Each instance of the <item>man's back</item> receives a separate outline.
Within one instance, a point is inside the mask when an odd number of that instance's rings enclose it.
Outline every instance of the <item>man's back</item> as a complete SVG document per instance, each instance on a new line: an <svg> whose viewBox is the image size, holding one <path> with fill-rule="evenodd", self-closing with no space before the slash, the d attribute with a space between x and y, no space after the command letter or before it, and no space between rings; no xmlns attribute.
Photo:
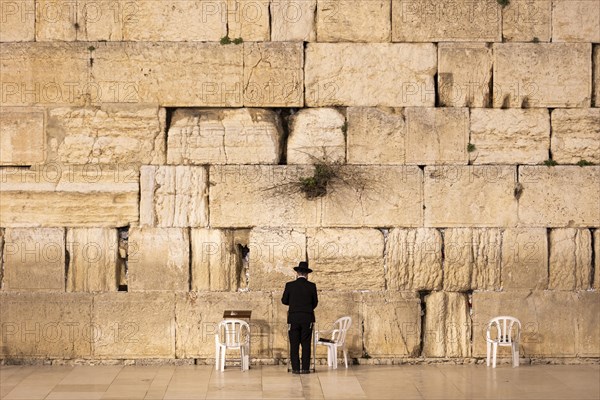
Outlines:
<svg viewBox="0 0 600 400"><path fill-rule="evenodd" d="M311 314L311 322L314 322L314 315L313 310L317 307L318 301L316 285L304 278L299 278L286 284L282 299L282 303L289 306L288 319L294 316L290 314L302 313Z"/></svg>

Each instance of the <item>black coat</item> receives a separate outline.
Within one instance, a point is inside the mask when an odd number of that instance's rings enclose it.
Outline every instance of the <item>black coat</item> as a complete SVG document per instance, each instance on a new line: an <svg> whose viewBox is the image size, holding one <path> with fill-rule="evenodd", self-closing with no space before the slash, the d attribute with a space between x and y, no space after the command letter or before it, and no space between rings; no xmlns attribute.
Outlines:
<svg viewBox="0 0 600 400"><path fill-rule="evenodd" d="M315 284L304 278L299 278L294 281L286 283L285 289L282 298L282 303L289 306L287 322L290 323L298 323L315 322L314 310L317 306L318 302L317 289Z"/></svg>

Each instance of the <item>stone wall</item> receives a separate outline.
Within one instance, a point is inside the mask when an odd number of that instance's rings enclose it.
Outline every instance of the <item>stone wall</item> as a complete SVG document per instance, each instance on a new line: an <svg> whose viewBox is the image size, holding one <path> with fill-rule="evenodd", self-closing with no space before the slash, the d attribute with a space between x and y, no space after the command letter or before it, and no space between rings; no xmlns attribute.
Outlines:
<svg viewBox="0 0 600 400"><path fill-rule="evenodd" d="M318 329L328 329L336 318L350 314L349 353L360 362L401 362L408 360L476 360L485 357L485 327L490 317L510 313L523 324L522 356L532 359L579 360L600 358L600 3L594 0L512 0L504 7L496 0L476 1L184 0L0 0L0 358L6 363L33 359L106 361L138 359L176 359L212 362L215 327L225 309L252 309L252 357L267 363L287 358L286 307L280 303L281 291L298 261L309 259L319 288ZM317 163L333 177L323 194L305 195L301 186L315 181Z"/></svg>

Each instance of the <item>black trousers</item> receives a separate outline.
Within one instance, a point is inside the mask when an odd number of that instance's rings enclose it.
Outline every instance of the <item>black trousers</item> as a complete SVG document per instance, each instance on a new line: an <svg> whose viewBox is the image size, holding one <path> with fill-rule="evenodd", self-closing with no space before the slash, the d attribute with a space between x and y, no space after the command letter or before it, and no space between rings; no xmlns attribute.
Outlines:
<svg viewBox="0 0 600 400"><path fill-rule="evenodd" d="M291 323L289 332L290 348L290 357L292 366L292 370L296 371L300 370L299 346L302 345L302 370L310 370L311 345L312 339L312 322L308 322L304 323Z"/></svg>

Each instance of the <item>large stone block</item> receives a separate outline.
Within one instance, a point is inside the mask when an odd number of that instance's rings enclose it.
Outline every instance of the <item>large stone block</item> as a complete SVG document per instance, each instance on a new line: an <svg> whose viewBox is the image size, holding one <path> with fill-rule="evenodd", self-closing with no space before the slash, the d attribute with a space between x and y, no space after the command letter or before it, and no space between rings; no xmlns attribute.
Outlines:
<svg viewBox="0 0 600 400"><path fill-rule="evenodd" d="M471 321L469 305L467 295L462 293L442 292L435 292L425 296L425 318L423 328L424 334L422 355L428 357L469 357L471 354Z"/></svg>
<svg viewBox="0 0 600 400"><path fill-rule="evenodd" d="M173 227L204 227L208 225L208 178L206 168L193 166L142 166L141 172L140 222L142 226Z"/></svg>
<svg viewBox="0 0 600 400"><path fill-rule="evenodd" d="M94 340L100 334L93 325L91 317L92 307L92 295L80 293L77 294L30 293L0 293L1 312L0 317L0 324L2 331L0 338L0 356L4 359L26 359L30 358L51 359L73 359L90 358L92 354L91 347Z"/></svg>
<svg viewBox="0 0 600 400"><path fill-rule="evenodd" d="M600 213L598 189L600 185L600 166L579 167L575 166L554 167L536 166L525 166L519 168L519 181L523 186L522 195L519 200L519 221L527 226L554 227L600 226Z"/></svg>
<svg viewBox="0 0 600 400"><path fill-rule="evenodd" d="M113 227L127 226L138 221L139 171L130 165L114 165L92 164L81 166L69 166L53 163L49 163L30 169L0 169L0 226L9 227L33 227L46 226Z"/></svg>
<svg viewBox="0 0 600 400"><path fill-rule="evenodd" d="M177 109L172 118L168 135L168 149L167 160L169 164L275 164L279 162L282 151L283 130L280 119L276 113L270 110L248 108L236 109Z"/></svg>
<svg viewBox="0 0 600 400"><path fill-rule="evenodd" d="M416 44L403 43L399 44L380 43L366 44L338 43L308 43L306 51L305 78L305 96L307 106L313 107L339 105L352 106L388 106L392 107L413 106L434 106L435 101L434 78L437 68L436 46L430 43Z"/></svg>
<svg viewBox="0 0 600 400"><path fill-rule="evenodd" d="M552 42L600 42L600 3L593 0L583 0L579 1L573 0L556 0L552 2Z"/></svg>
<svg viewBox="0 0 600 400"><path fill-rule="evenodd" d="M32 229L18 228L7 228L4 233L3 270L4 272L2 289L12 291L53 291L64 292L65 288L65 232L63 228L36 228Z"/></svg>
<svg viewBox="0 0 600 400"><path fill-rule="evenodd" d="M227 17L227 23L228 35L231 39L240 38L247 42L264 42L270 40L270 16L269 7L271 0L225 0L225 2L217 2L217 7L226 7L225 13Z"/></svg>
<svg viewBox="0 0 600 400"><path fill-rule="evenodd" d="M35 21L36 17L35 10L35 0L0 0L0 19L2 23L0 26L0 42L9 42L32 41L35 39Z"/></svg>
<svg viewBox="0 0 600 400"><path fill-rule="evenodd" d="M62 163L81 164L91 163L156 164L161 164L165 162L165 125L166 111L155 106L119 105L104 105L99 107L77 108L52 108L48 111L47 138L48 160Z"/></svg>
<svg viewBox="0 0 600 400"><path fill-rule="evenodd" d="M77 39L78 27L78 10L77 3L60 0L36 0L35 8L36 24L35 22L36 37L36 41L74 41Z"/></svg>
<svg viewBox="0 0 600 400"><path fill-rule="evenodd" d="M445 106L462 107L487 107L491 102L490 84L492 76L492 51L490 46L485 43L438 43L438 88L440 104ZM470 68L464 68L466 64Z"/></svg>
<svg viewBox="0 0 600 400"><path fill-rule="evenodd" d="M271 41L290 41L310 42L315 41L316 37L315 18L317 0L305 0L301 1L293 0L283 0L279 1L272 1L270 5L271 19Z"/></svg>
<svg viewBox="0 0 600 400"><path fill-rule="evenodd" d="M560 290L589 290L592 277L592 236L590 230L586 229L580 229L566 228L564 229L554 229L549 231L549 281L548 288Z"/></svg>
<svg viewBox="0 0 600 400"><path fill-rule="evenodd" d="M472 109L471 114L470 137L471 143L475 146L475 150L469 154L472 164L539 164L549 158L550 138L550 120L548 111L544 109L529 109L525 110L519 109Z"/></svg>
<svg viewBox="0 0 600 400"><path fill-rule="evenodd" d="M94 296L92 319L92 326L94 330L93 351L94 358L101 359L171 358L175 358L176 329L175 306L175 295L171 293L122 293L101 294Z"/></svg>
<svg viewBox="0 0 600 400"><path fill-rule="evenodd" d="M597 332L600 324L600 292L579 291L575 294L576 302L575 306L577 319L577 340L576 345L578 357L600 357L600 337Z"/></svg>
<svg viewBox="0 0 600 400"><path fill-rule="evenodd" d="M77 41L121 41L124 39L123 34L124 25L135 24L139 22L141 17L148 26L154 25L155 21L150 18L150 16L143 12L144 6L144 2L140 1L133 3L126 0L82 0L75 3L70 3L76 8L76 25L64 26L64 29L69 32L75 27L75 36ZM46 25L51 21L56 22L67 17L61 13L56 15L58 18L49 19ZM48 15L53 11L50 6L45 10ZM155 0L153 4L159 4Z"/></svg>
<svg viewBox="0 0 600 400"><path fill-rule="evenodd" d="M425 167L424 199L425 217L425 226L440 227L485 227L514 226L517 221L517 201L514 196L516 182L516 167L500 166L451 166Z"/></svg>
<svg viewBox="0 0 600 400"><path fill-rule="evenodd" d="M338 110L331 108L320 108L312 109L308 108L300 111L291 117L290 126L290 132L287 142L287 164L312 164L319 161L324 162L344 163L346 155L346 146L344 132L345 117Z"/></svg>
<svg viewBox="0 0 600 400"><path fill-rule="evenodd" d="M442 280L442 238L440 232L435 229L420 228L416 229L403 229L397 228L391 230L387 236L385 260L386 268L386 287L391 290L435 290L441 288Z"/></svg>
<svg viewBox="0 0 600 400"><path fill-rule="evenodd" d="M502 288L505 290L514 290L537 289L542 290L548 288L548 242L545 228L511 228L504 231L502 243Z"/></svg>
<svg viewBox="0 0 600 400"><path fill-rule="evenodd" d="M66 243L69 256L69 263L67 281L67 291L74 292L105 292L118 291L118 233L116 229L102 228L73 228L67 230Z"/></svg>
<svg viewBox="0 0 600 400"><path fill-rule="evenodd" d="M45 118L43 109L12 107L3 107L0 111L0 165L31 165L45 161L45 141L44 124Z"/></svg>
<svg viewBox="0 0 600 400"><path fill-rule="evenodd" d="M594 230L593 236L593 240L595 260L594 262L595 270L594 268L595 273L593 279L594 284L593 286L595 290L600 290L600 270L599 265L600 267L600 228Z"/></svg>
<svg viewBox="0 0 600 400"><path fill-rule="evenodd" d="M570 44L562 43L497 43L493 45L494 61L494 87L493 104L495 108L562 107L589 107L592 93L591 72L591 44L587 43Z"/></svg>
<svg viewBox="0 0 600 400"><path fill-rule="evenodd" d="M552 134L551 143L552 159L560 163L576 163L583 160L597 164L600 164L600 108L591 108L587 109L557 109L553 110L551 115L552 123Z"/></svg>
<svg viewBox="0 0 600 400"><path fill-rule="evenodd" d="M444 231L444 249L443 284L444 290L462 292L470 290L500 290L501 262L501 252L502 232L499 228L482 229L460 228L449 228Z"/></svg>
<svg viewBox="0 0 600 400"><path fill-rule="evenodd" d="M173 228L130 228L128 244L128 274L129 278L128 287L129 291L160 291L189 290L189 231L185 229Z"/></svg>
<svg viewBox="0 0 600 400"><path fill-rule="evenodd" d="M550 42L552 26L551 15L552 0L511 0L507 6L503 7L502 12L502 33L504 41L525 42L537 41Z"/></svg>
<svg viewBox="0 0 600 400"><path fill-rule="evenodd" d="M391 22L390 18L391 6L391 0L358 1L348 0L318 0L317 13L317 41L322 42L389 42L391 37Z"/></svg>
<svg viewBox="0 0 600 400"><path fill-rule="evenodd" d="M501 32L502 26L501 9L496 0L486 0L474 2L465 2L461 1L451 2L439 0L414 1L410 0L392 0L392 40L399 42L419 42L468 41L497 42L501 41Z"/></svg>
<svg viewBox="0 0 600 400"><path fill-rule="evenodd" d="M307 256L312 268L315 272L313 279L320 290L385 290L384 247L384 237L381 231L374 229L317 229L307 231Z"/></svg>

